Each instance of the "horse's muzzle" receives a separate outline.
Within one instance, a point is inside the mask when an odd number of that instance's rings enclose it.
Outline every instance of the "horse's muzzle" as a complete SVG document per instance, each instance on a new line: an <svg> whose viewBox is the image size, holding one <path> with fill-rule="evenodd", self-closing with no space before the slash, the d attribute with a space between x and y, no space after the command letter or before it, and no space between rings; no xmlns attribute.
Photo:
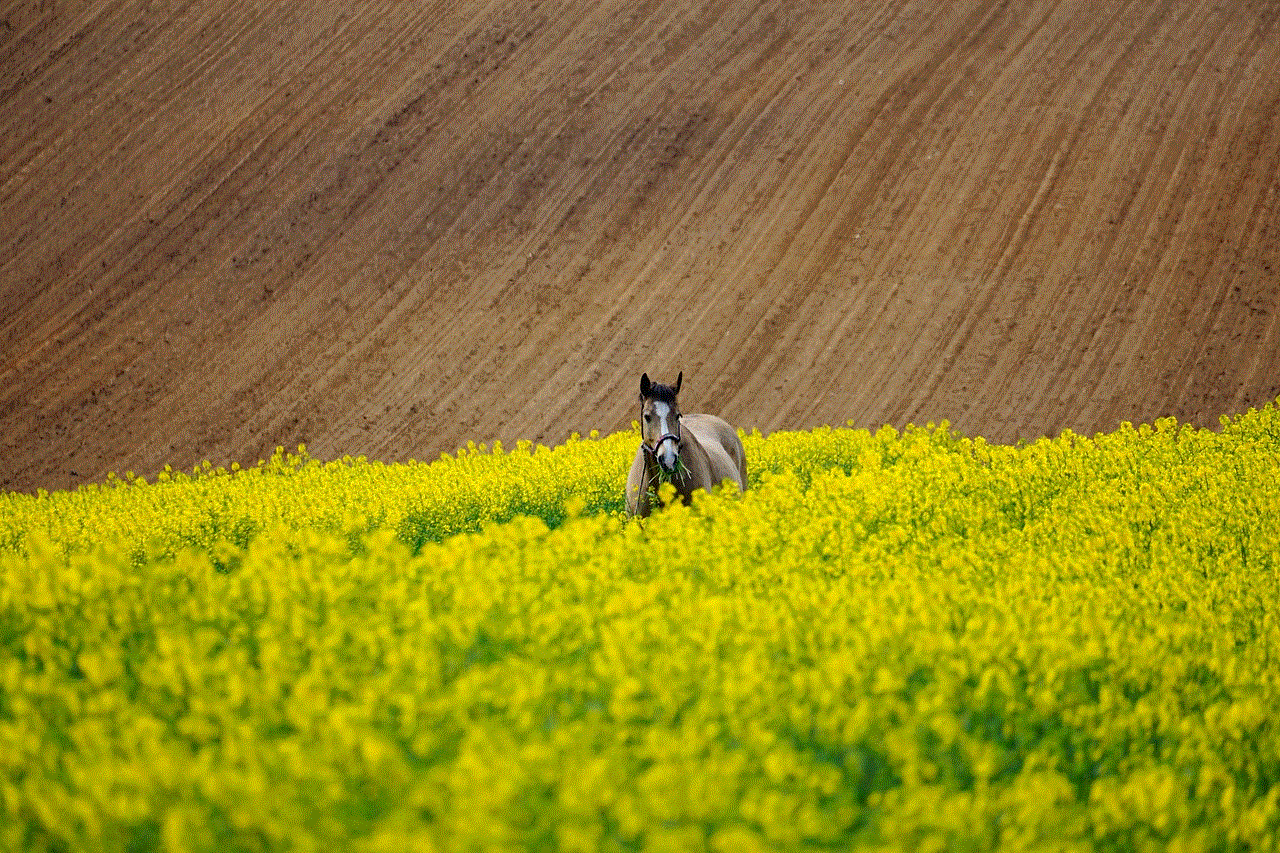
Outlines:
<svg viewBox="0 0 1280 853"><path fill-rule="evenodd" d="M676 472L679 456L679 449L680 437L675 434L669 433L660 437L649 451L659 466L668 474ZM671 457L671 462L665 460L662 452L663 444L669 440L673 442Z"/></svg>

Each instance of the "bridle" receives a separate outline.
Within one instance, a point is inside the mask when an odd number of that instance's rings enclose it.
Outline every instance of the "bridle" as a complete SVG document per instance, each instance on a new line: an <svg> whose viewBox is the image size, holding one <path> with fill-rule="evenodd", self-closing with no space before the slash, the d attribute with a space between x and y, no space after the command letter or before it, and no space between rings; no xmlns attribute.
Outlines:
<svg viewBox="0 0 1280 853"><path fill-rule="evenodd" d="M656 458L663 443L668 440L672 440L676 442L677 454L679 449L681 438L678 433L667 433L659 438L651 449L647 443L644 445L648 453Z"/></svg>
<svg viewBox="0 0 1280 853"><path fill-rule="evenodd" d="M681 435L680 418L678 414L675 415L675 431L663 434L651 447L647 442L642 441L642 446L647 454L656 462L658 455L663 443L669 440L674 440L676 452L678 454L682 439Z"/></svg>

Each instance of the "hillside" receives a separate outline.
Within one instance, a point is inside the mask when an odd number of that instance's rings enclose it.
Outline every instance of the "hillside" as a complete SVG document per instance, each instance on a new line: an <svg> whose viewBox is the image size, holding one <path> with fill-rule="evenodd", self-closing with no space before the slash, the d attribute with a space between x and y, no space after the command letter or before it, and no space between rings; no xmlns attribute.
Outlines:
<svg viewBox="0 0 1280 853"><path fill-rule="evenodd" d="M100 0L82 3L6 3L0 17L0 489L65 488L119 471L255 459L303 441L315 457L431 458L473 439L560 441L571 431L624 429L633 419L639 372L669 379L683 369L685 408L716 411L747 430L940 421L1002 443L1070 429L1087 433L1167 415L1203 425L1280 395L1280 8L1272 3L866 2L518 2L141 4Z"/></svg>

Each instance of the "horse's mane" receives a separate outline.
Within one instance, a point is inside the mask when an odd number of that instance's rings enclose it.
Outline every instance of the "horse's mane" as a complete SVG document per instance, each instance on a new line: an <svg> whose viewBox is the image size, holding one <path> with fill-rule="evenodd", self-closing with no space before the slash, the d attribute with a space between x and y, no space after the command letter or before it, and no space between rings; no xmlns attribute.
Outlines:
<svg viewBox="0 0 1280 853"><path fill-rule="evenodd" d="M676 405L676 391L672 387L658 383L651 383L649 389L648 398L673 405Z"/></svg>

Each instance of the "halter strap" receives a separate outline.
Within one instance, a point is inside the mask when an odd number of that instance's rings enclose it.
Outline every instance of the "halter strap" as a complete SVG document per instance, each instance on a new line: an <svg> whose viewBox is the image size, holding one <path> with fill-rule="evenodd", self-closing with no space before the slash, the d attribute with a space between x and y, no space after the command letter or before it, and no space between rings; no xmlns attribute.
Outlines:
<svg viewBox="0 0 1280 853"><path fill-rule="evenodd" d="M652 455L656 456L663 443L668 440L673 440L676 442L677 452L681 441L680 435L676 433L667 433L659 438L652 448L645 444L644 445L647 451Z"/></svg>

